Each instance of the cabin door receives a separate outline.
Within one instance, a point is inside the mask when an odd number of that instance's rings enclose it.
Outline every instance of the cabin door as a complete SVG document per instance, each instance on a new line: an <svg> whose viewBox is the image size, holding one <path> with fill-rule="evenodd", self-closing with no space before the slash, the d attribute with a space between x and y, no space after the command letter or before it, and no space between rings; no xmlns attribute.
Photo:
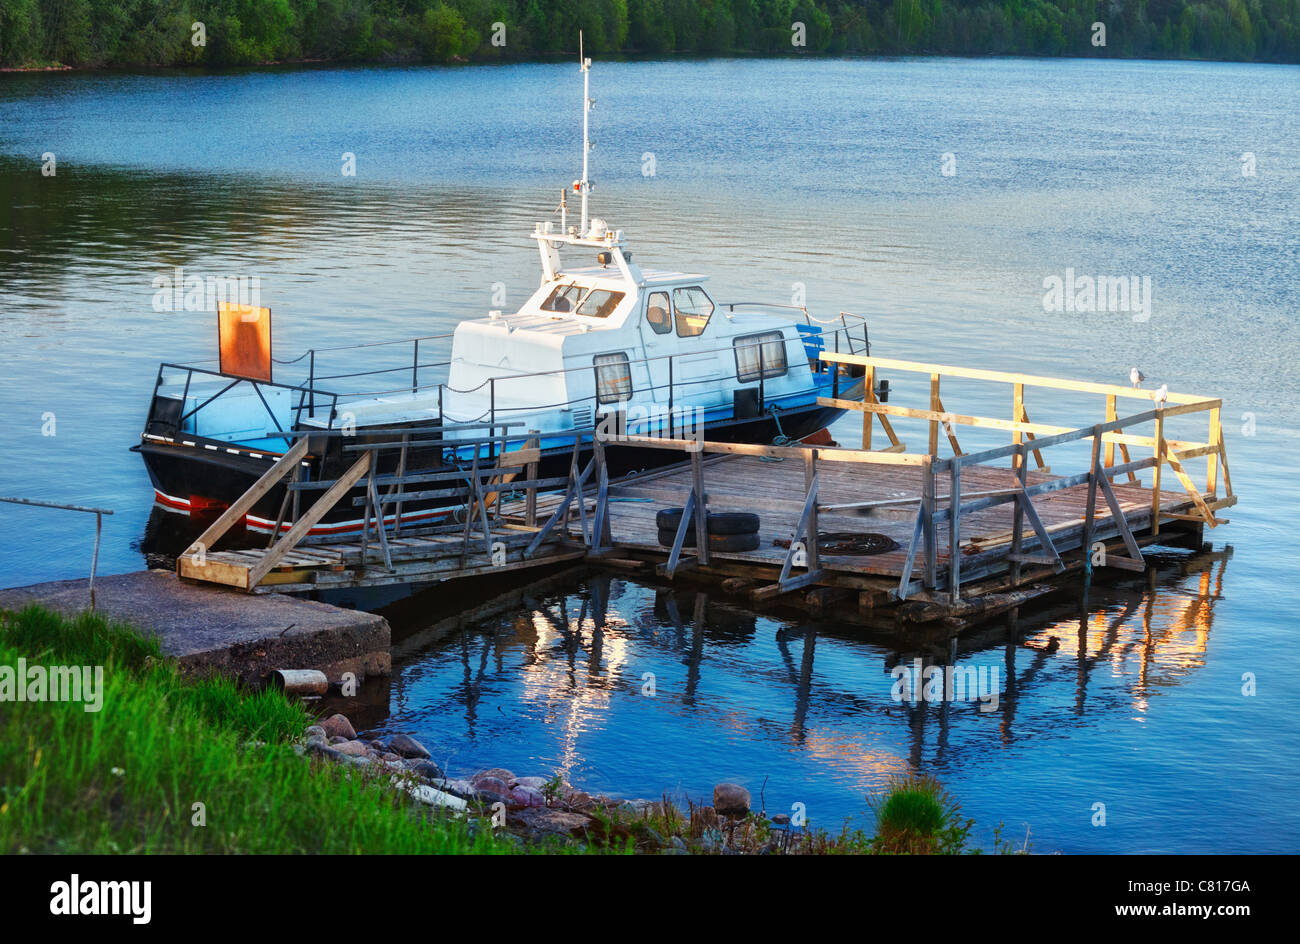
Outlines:
<svg viewBox="0 0 1300 944"><path fill-rule="evenodd" d="M670 297L668 291L653 291L647 296L646 307L640 325L640 330L645 353L649 387L653 388L653 401L657 404L669 404L669 391L670 368L668 358L678 349L673 329Z"/></svg>

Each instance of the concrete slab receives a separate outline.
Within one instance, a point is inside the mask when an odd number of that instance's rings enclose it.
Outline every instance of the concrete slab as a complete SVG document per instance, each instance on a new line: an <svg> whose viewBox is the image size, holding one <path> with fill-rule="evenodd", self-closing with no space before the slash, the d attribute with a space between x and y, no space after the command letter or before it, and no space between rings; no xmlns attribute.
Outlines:
<svg viewBox="0 0 1300 944"><path fill-rule="evenodd" d="M390 627L382 616L277 594L252 595L220 586L180 581L172 571L150 570L96 579L95 610L108 618L127 622L157 636L164 652L195 674L219 673L235 677L248 684L261 685L272 671L282 668L319 669L335 682L346 672L353 672L359 681L368 675L386 676L391 672ZM17 610L36 603L64 613L77 613L89 606L88 580L81 579L0 590L0 610Z"/></svg>

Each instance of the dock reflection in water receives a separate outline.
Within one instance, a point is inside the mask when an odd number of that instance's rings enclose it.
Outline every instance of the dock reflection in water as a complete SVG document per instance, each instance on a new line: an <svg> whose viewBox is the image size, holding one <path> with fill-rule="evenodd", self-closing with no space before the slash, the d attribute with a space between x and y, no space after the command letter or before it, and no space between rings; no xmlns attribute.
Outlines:
<svg viewBox="0 0 1300 944"><path fill-rule="evenodd" d="M999 818L1016 821L1015 794L1031 784L1048 785L1075 749L1070 740L1145 719L1155 702L1204 666L1229 551L1157 555L1148 576L1092 588L1082 613L1078 601L990 626L957 644L910 650L835 623L790 622L773 613L755 613L703 592L645 584L599 573L549 579L514 591L479 610L424 626L396 625L390 714L375 731L412 731L459 777L493 765L536 776L559 771L585 789L632 797L684 794L699 799L723 778L743 782L775 812L802 801L815 821L833 827L865 812L864 798L892 775L922 770L939 776L968 808L994 808ZM897 697L900 677L916 668L947 665L979 672L987 687L954 698ZM404 614L421 608L418 596L402 605ZM1110 768L1098 763L1095 775L1104 781Z"/></svg>

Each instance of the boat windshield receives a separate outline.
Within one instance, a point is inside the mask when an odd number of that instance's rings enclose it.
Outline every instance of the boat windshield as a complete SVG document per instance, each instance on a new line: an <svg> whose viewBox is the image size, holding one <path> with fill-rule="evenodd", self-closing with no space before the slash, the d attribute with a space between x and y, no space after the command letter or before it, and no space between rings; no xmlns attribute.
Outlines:
<svg viewBox="0 0 1300 944"><path fill-rule="evenodd" d="M585 289L575 283L567 283L557 287L540 306L543 311L564 312L571 312L575 310L579 300Z"/></svg>
<svg viewBox="0 0 1300 944"><path fill-rule="evenodd" d="M593 289L583 299L577 310L578 314L590 317L603 318L608 317L622 300L625 293L597 289Z"/></svg>
<svg viewBox="0 0 1300 944"><path fill-rule="evenodd" d="M540 306L541 310L562 313L576 313L587 317L604 318L608 317L623 299L626 293L599 289L589 289L571 282L556 287Z"/></svg>

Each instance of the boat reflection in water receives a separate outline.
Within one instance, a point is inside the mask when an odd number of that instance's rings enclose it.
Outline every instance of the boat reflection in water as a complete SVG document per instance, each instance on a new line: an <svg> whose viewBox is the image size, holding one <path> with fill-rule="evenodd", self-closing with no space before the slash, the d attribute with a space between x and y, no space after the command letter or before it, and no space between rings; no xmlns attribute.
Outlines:
<svg viewBox="0 0 1300 944"><path fill-rule="evenodd" d="M791 799L818 802L823 824L863 810L862 799L892 775L920 770L959 780L980 764L1029 746L1028 756L1083 729L1142 719L1154 699L1173 690L1203 665L1230 550L1151 556L1148 575L1092 587L1084 602L1009 618L951 646L909 650L842 624L797 622L744 609L721 597L592 573L552 577L509 592L463 614L420 624L409 616L433 606L431 593L412 597L388 613L396 631L389 715L374 730L412 732L438 753L454 777L501 765L523 775L562 774L584 788L634 798L666 792L699 798L719 779L739 779L757 795L766 777L769 807L782 809ZM994 686L989 698L898 698L898 677L918 662L923 667L981 669Z"/></svg>

